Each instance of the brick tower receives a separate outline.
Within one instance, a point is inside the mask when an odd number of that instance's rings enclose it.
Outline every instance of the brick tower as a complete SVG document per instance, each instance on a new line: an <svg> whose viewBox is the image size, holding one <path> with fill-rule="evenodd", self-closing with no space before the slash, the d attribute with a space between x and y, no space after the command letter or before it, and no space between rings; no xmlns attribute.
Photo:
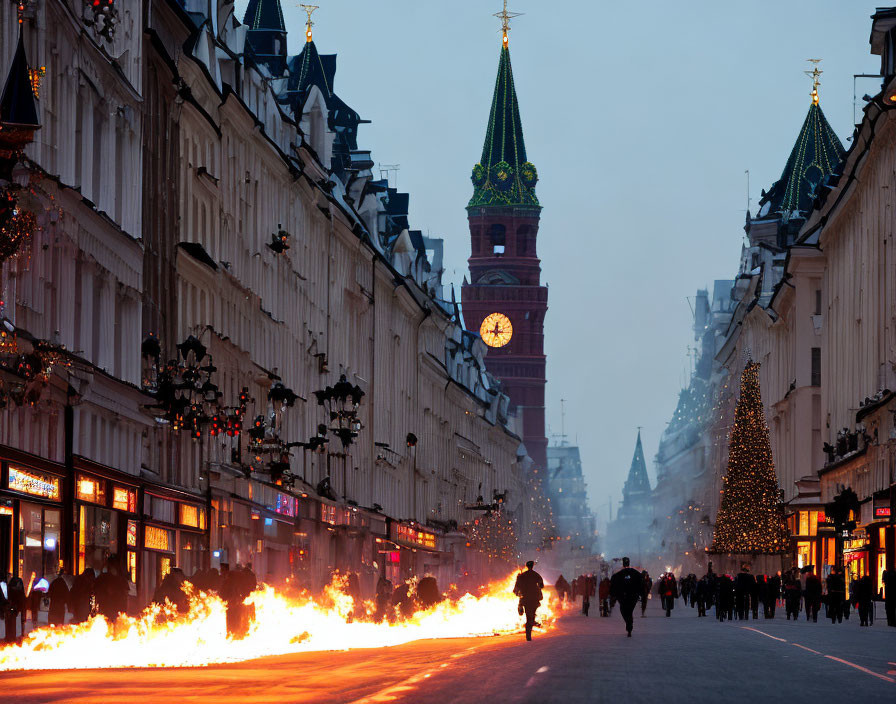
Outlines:
<svg viewBox="0 0 896 704"><path fill-rule="evenodd" d="M490 349L486 359L487 369L500 379L519 415L524 442L529 454L539 467L546 468L545 401L546 369L543 327L547 304L547 288L540 283L541 269L536 247L541 208L534 191L538 178L536 168L527 158L512 72L506 16L496 84L481 160L473 169L474 194L467 207L471 236L470 279L463 282L462 295L464 321L467 328L479 332Z"/></svg>

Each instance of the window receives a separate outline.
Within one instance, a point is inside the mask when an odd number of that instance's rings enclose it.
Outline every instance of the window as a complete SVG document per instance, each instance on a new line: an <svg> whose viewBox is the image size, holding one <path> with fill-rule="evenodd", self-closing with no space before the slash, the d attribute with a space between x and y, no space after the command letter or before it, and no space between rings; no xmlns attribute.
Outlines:
<svg viewBox="0 0 896 704"><path fill-rule="evenodd" d="M813 347L811 350L811 386L821 386L821 348L817 347Z"/></svg>
<svg viewBox="0 0 896 704"><path fill-rule="evenodd" d="M517 255L528 255L529 241L532 229L529 225L522 225L517 232Z"/></svg>
<svg viewBox="0 0 896 704"><path fill-rule="evenodd" d="M498 224L493 224L489 229L489 240L492 247L493 254L498 255L503 255L505 251L506 239L506 229L504 225Z"/></svg>
<svg viewBox="0 0 896 704"><path fill-rule="evenodd" d="M815 292L815 310L814 315L822 315L822 292L819 288Z"/></svg>

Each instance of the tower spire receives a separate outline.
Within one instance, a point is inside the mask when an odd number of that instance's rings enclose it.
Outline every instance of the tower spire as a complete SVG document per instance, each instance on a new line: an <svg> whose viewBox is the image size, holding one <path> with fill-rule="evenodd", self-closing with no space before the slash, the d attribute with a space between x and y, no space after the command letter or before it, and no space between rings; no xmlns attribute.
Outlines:
<svg viewBox="0 0 896 704"><path fill-rule="evenodd" d="M306 30L306 43L309 43L313 41L313 35L312 28L314 24L312 20L312 14L320 7L316 5L306 4L300 4L299 6L307 13Z"/></svg>
<svg viewBox="0 0 896 704"><path fill-rule="evenodd" d="M810 71L805 71L806 75L810 76L813 80L813 89L811 93L812 101L813 105L818 106L819 104L818 86L820 85L820 75L824 72L819 69L818 65L822 59L807 59L807 61L813 64L813 69Z"/></svg>
<svg viewBox="0 0 896 704"><path fill-rule="evenodd" d="M503 9L500 13L495 13L494 16L502 20L502 24L503 44L504 48L508 48L509 42L510 20L517 17L522 16L523 13L517 13L508 11L507 0L503 0Z"/></svg>

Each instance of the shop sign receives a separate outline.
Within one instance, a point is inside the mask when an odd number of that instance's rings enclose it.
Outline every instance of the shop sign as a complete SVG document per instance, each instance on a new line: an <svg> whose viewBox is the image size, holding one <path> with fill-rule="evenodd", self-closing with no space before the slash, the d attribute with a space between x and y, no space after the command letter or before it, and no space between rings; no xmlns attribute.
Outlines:
<svg viewBox="0 0 896 704"><path fill-rule="evenodd" d="M867 551L858 551L856 552L848 553L844 554L844 563L848 564L854 561L862 560L863 559L867 559L868 553Z"/></svg>
<svg viewBox="0 0 896 704"><path fill-rule="evenodd" d="M436 548L436 535L413 527L398 523L391 523L392 539L399 540L417 546L433 550Z"/></svg>
<svg viewBox="0 0 896 704"><path fill-rule="evenodd" d="M86 475L79 474L76 487L77 498L82 501L101 504L105 504L105 481L101 479L97 479Z"/></svg>
<svg viewBox="0 0 896 704"><path fill-rule="evenodd" d="M126 537L128 547L137 547L137 525L136 521L132 520L127 520L127 533Z"/></svg>
<svg viewBox="0 0 896 704"><path fill-rule="evenodd" d="M125 487L115 486L113 489L113 508L131 513L136 513L136 508L137 498L136 491Z"/></svg>
<svg viewBox="0 0 896 704"><path fill-rule="evenodd" d="M60 479L52 475L29 471L10 465L9 469L8 486L10 490L52 500L60 500Z"/></svg>
<svg viewBox="0 0 896 704"><path fill-rule="evenodd" d="M5 505L0 505L0 516L6 515L7 516L13 516L13 508Z"/></svg>
<svg viewBox="0 0 896 704"><path fill-rule="evenodd" d="M337 514L336 507L321 503L321 522L333 525L337 525Z"/></svg>
<svg viewBox="0 0 896 704"><path fill-rule="evenodd" d="M874 518L889 518L891 515L891 508L888 506L879 506L874 508Z"/></svg>
<svg viewBox="0 0 896 704"><path fill-rule="evenodd" d="M170 531L158 527L147 525L144 531L144 547L148 549L170 552L174 551L172 536Z"/></svg>
<svg viewBox="0 0 896 704"><path fill-rule="evenodd" d="M279 514L294 517L298 514L297 508L298 500L295 498L278 492L276 496L274 511Z"/></svg>

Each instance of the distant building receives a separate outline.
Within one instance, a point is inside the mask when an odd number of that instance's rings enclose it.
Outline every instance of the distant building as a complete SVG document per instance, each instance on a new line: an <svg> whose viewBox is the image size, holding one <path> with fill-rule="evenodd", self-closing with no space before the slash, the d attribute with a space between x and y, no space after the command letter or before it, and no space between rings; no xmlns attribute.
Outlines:
<svg viewBox="0 0 896 704"><path fill-rule="evenodd" d="M554 550L557 566L565 576L569 577L573 572L580 573L585 571L592 555L598 551L596 522L588 503L587 488L583 474L579 447L563 444L547 447L548 481L554 520L559 541Z"/></svg>
<svg viewBox="0 0 896 704"><path fill-rule="evenodd" d="M623 500L616 519L609 525L607 533L607 558L620 557L622 553L628 553L636 563L640 563L649 544L649 529L653 520L652 493L646 466L640 432L639 430L629 474L623 489Z"/></svg>

